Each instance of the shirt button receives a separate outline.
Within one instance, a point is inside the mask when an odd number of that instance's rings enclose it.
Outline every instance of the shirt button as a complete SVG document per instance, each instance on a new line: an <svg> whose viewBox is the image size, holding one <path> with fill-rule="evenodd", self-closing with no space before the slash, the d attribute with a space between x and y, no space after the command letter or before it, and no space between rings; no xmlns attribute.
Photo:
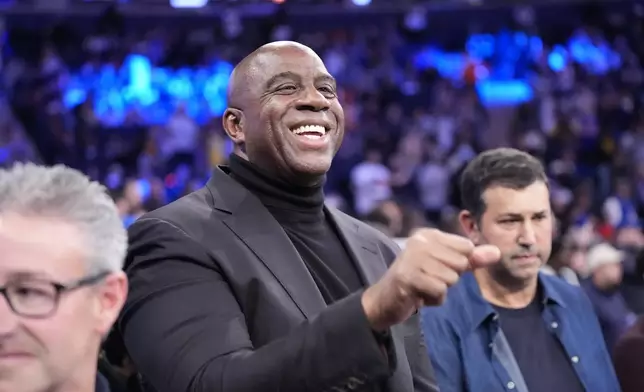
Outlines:
<svg viewBox="0 0 644 392"><path fill-rule="evenodd" d="M515 383L511 381L510 380L507 384L507 388L511 390L513 390L515 387Z"/></svg>
<svg viewBox="0 0 644 392"><path fill-rule="evenodd" d="M577 356L573 356L571 359L573 363L578 363L579 361L579 357Z"/></svg>
<svg viewBox="0 0 644 392"><path fill-rule="evenodd" d="M552 328L554 329L558 328L558 323L556 322L552 322L551 325Z"/></svg>

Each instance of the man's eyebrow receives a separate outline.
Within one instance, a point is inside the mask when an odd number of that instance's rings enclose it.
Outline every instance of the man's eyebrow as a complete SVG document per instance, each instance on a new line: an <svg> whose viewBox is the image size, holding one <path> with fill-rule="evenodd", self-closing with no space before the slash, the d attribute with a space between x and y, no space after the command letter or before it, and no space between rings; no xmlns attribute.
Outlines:
<svg viewBox="0 0 644 392"><path fill-rule="evenodd" d="M523 219L524 215L520 213L516 213L508 212L510 213L505 213L500 215L500 218L505 219L509 218L512 219ZM549 212L546 210L540 210L542 211L538 211L530 213L531 216L535 216L540 217L540 216L544 216Z"/></svg>
<svg viewBox="0 0 644 392"><path fill-rule="evenodd" d="M49 277L45 274L32 271L22 270L12 271L7 274L8 280L33 280L46 279Z"/></svg>
<svg viewBox="0 0 644 392"><path fill-rule="evenodd" d="M335 78L330 75L322 75L315 78L315 80L316 83L322 82L326 82L331 84L334 86L336 85L336 81Z"/></svg>
<svg viewBox="0 0 644 392"><path fill-rule="evenodd" d="M275 84L280 81L284 79L288 79L292 80L297 81L301 80L301 77L295 73L290 71L285 71L287 72L282 72L277 74L273 76L266 82L265 87L268 88L272 87Z"/></svg>

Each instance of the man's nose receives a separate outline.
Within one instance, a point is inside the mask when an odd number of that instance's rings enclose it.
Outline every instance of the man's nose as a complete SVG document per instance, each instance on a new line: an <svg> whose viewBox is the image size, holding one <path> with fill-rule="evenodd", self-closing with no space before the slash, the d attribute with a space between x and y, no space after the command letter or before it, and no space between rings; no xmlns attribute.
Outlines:
<svg viewBox="0 0 644 392"><path fill-rule="evenodd" d="M2 295L0 295L0 339L12 333L17 328L18 322L18 317L12 310L6 298Z"/></svg>
<svg viewBox="0 0 644 392"><path fill-rule="evenodd" d="M297 110L310 111L324 111L330 109L330 102L316 87L312 86L305 89L297 106Z"/></svg>
<svg viewBox="0 0 644 392"><path fill-rule="evenodd" d="M519 243L524 246L533 246L536 242L536 234L532 223L528 222L523 224L519 239Z"/></svg>

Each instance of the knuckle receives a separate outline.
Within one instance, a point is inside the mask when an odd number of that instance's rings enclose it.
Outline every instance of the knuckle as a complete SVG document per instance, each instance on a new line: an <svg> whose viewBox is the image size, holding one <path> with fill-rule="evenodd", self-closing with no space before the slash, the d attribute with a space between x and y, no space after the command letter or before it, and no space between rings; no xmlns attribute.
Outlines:
<svg viewBox="0 0 644 392"><path fill-rule="evenodd" d="M449 286L452 286L457 283L460 277L460 276L456 271L450 270L448 274L447 280Z"/></svg>
<svg viewBox="0 0 644 392"><path fill-rule="evenodd" d="M412 250L419 246L419 245L425 241L420 234L414 234L413 236L407 239L407 242L405 247L405 251Z"/></svg>
<svg viewBox="0 0 644 392"><path fill-rule="evenodd" d="M431 239L435 238L439 236L441 232L438 229L434 228L424 228L417 231L416 234L420 236L425 240Z"/></svg>
<svg viewBox="0 0 644 392"><path fill-rule="evenodd" d="M459 237L459 241L460 246L463 250L465 252L469 254L470 253L474 250L475 246L472 241L464 237Z"/></svg>
<svg viewBox="0 0 644 392"><path fill-rule="evenodd" d="M468 257L464 256L459 256L461 257L456 257L454 261L454 270L459 274L464 272L468 269L469 265L469 261Z"/></svg>
<svg viewBox="0 0 644 392"><path fill-rule="evenodd" d="M448 287L447 283L443 282L439 282L437 286L436 291L438 295L443 296L447 293Z"/></svg>

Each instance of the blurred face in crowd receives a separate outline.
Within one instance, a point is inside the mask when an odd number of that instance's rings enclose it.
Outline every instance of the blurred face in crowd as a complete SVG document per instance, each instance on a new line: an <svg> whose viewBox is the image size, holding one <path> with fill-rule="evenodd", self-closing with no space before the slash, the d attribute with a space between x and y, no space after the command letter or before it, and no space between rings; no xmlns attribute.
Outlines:
<svg viewBox="0 0 644 392"><path fill-rule="evenodd" d="M61 220L50 218L27 217L11 214L3 214L0 218L0 285L6 296L0 296L0 392L60 392L90 390L95 382L98 351L102 337L106 334L117 317L126 296L126 280L123 274L96 275L84 284L76 284L81 280L87 277L85 242L78 228ZM75 283L77 288L57 290L55 285L72 287Z"/></svg>
<svg viewBox="0 0 644 392"><path fill-rule="evenodd" d="M502 257L499 263L489 268L490 274L500 280L512 283L528 282L536 278L539 269L550 257L554 224L550 204L548 187L544 182L538 181L523 189L515 189L498 186L492 186L483 193L483 198L486 208L478 223L464 224L465 229L475 244L493 244L501 250Z"/></svg>
<svg viewBox="0 0 644 392"><path fill-rule="evenodd" d="M619 179L616 184L616 192L617 196L621 197L626 199L631 197L632 195L631 186L628 180L623 179Z"/></svg>
<svg viewBox="0 0 644 392"><path fill-rule="evenodd" d="M594 283L598 288L606 290L610 290L617 287L621 283L623 274L623 268L621 262L616 262L603 265L594 270L592 274L592 279Z"/></svg>
<svg viewBox="0 0 644 392"><path fill-rule="evenodd" d="M308 47L292 42L277 42L262 47L239 65L231 79L234 86L229 101L230 107L224 115L224 127L229 135L238 145L242 145L247 158L252 162L291 180L317 180L328 171L334 156L341 144L344 133L344 112L338 100L335 80L328 72L320 58Z"/></svg>

